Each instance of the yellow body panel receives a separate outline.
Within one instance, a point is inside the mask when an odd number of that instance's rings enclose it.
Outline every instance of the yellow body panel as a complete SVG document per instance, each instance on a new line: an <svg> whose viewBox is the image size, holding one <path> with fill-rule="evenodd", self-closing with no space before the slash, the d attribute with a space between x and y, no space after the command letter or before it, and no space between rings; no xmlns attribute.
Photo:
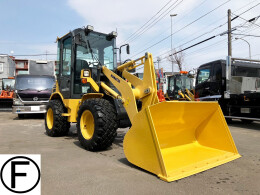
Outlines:
<svg viewBox="0 0 260 195"><path fill-rule="evenodd" d="M136 103L136 99L142 101L142 110L151 105L155 104L159 102L157 94L157 90L156 83L154 68L152 55L147 52L147 55L135 61L131 61L125 64L118 67L117 69L121 71L124 78L119 77L118 75L104 66L102 67L103 72L112 83L119 91L121 95L119 99L123 99L123 104L126 110L130 120L133 125L133 118L138 112ZM144 64L144 69L143 80L140 79L126 71ZM131 87L134 86L134 89ZM117 96L116 94L113 96ZM114 97L117 98L119 97Z"/></svg>
<svg viewBox="0 0 260 195"><path fill-rule="evenodd" d="M61 99L64 105L68 110L68 112L67 113L63 113L62 116L66 116L68 121L69 122L76 123L77 121L77 115L79 107L83 101L84 102L86 99L93 98L102 98L104 94L100 93L92 93L84 94L81 99L64 99L63 95L60 93L59 88L59 87L57 80L55 86L54 91L56 91L52 93L50 99ZM92 77L91 79L93 80ZM97 85L96 82L95 84ZM93 87L92 84L91 86ZM99 86L98 89L99 91ZM90 81L89 79L88 81Z"/></svg>
<svg viewBox="0 0 260 195"><path fill-rule="evenodd" d="M214 102L183 102L169 101L156 104L148 107L144 110L138 113L134 118L133 125L127 133L124 139L124 151L127 158L130 162L144 169L157 175L162 179L169 182L206 170L225 163L240 157L218 103Z"/></svg>
<svg viewBox="0 0 260 195"><path fill-rule="evenodd" d="M96 82L95 82L91 76L91 71L88 69L82 69L81 72L81 78L80 76L81 79L86 78L88 83L90 83L91 88L96 92L99 92L99 87ZM89 71L89 76L88 77L84 77L83 73L84 73L85 70Z"/></svg>
<svg viewBox="0 0 260 195"><path fill-rule="evenodd" d="M75 123L77 122L76 118L77 120L77 115L79 107L81 104L81 99L63 99L63 102L65 106L68 110L68 114L69 114L68 118L68 122L72 122Z"/></svg>

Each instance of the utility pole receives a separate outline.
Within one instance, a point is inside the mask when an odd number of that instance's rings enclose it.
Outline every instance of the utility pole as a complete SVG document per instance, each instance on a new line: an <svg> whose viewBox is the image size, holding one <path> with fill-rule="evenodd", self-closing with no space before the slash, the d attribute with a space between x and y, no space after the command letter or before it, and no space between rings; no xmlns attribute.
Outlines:
<svg viewBox="0 0 260 195"><path fill-rule="evenodd" d="M172 28L172 17L178 16L176 15L178 14L172 14L170 15L171 19L171 55L173 53L173 49L172 40L172 33L173 35ZM172 60L172 76L174 72L174 65Z"/></svg>
<svg viewBox="0 0 260 195"><path fill-rule="evenodd" d="M232 10L228 9L228 56L230 56L231 58L232 54L232 42L231 27L231 11Z"/></svg>
<svg viewBox="0 0 260 195"><path fill-rule="evenodd" d="M158 72L160 67L159 64L161 60L161 58L159 57L157 57L158 68Z"/></svg>
<svg viewBox="0 0 260 195"><path fill-rule="evenodd" d="M231 80L231 66L232 50L232 44L231 27L231 11L232 10L228 9L228 55L226 59L226 90L224 92L224 97L225 99L229 99L230 97L230 89L229 84Z"/></svg>

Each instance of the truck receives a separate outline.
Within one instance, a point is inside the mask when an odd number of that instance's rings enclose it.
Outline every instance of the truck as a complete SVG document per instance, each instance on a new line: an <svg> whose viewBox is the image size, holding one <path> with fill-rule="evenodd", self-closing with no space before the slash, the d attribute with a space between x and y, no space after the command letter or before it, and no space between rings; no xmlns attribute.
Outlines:
<svg viewBox="0 0 260 195"><path fill-rule="evenodd" d="M245 123L250 123L254 121L260 121L260 61L247 59L235 58L227 58L227 60L218 60L201 65L198 69L196 81L195 92L195 98L201 101L218 101L221 107L225 117L228 122L230 122L234 119L239 119Z"/></svg>
<svg viewBox="0 0 260 195"><path fill-rule="evenodd" d="M25 113L26 114L45 113L46 111L46 104L48 103L55 81L55 76L47 75L31 75L27 74L29 75L17 75L15 79L15 88L13 100L13 108L12 112L15 114L18 114L18 118L24 118Z"/></svg>

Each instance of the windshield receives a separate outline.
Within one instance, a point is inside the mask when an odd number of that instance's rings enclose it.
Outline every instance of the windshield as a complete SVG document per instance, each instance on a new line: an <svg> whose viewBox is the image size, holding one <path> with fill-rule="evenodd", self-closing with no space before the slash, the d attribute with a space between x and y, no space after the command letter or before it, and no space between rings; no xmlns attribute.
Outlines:
<svg viewBox="0 0 260 195"><path fill-rule="evenodd" d="M18 77L16 80L16 84L15 88L18 90L30 90L28 89L35 90L51 90L53 87L55 82L54 77L31 77L27 76L29 77Z"/></svg>
<svg viewBox="0 0 260 195"><path fill-rule="evenodd" d="M82 40L82 44L81 45L77 45L76 58L77 61L83 61L87 62L90 66L91 67L98 65L98 60L103 65L112 70L116 65L115 63L114 56L114 49L115 41L114 39L110 40L108 40L106 35L98 34L94 33L90 33L85 37L84 35L84 40Z"/></svg>
<svg viewBox="0 0 260 195"><path fill-rule="evenodd" d="M182 80L183 88L191 90L192 88L192 83L193 79L188 77L189 76L182 76Z"/></svg>
<svg viewBox="0 0 260 195"><path fill-rule="evenodd" d="M210 73L210 69L201 69L200 71L199 69L198 78L198 82L197 80L198 84L199 84L209 79Z"/></svg>
<svg viewBox="0 0 260 195"><path fill-rule="evenodd" d="M13 79L4 79L2 80L3 82L3 90L14 90L14 88L15 80Z"/></svg>
<svg viewBox="0 0 260 195"><path fill-rule="evenodd" d="M176 91L181 90L183 90L188 89L188 90L192 89L192 78L190 78L186 75L177 75L176 78Z"/></svg>

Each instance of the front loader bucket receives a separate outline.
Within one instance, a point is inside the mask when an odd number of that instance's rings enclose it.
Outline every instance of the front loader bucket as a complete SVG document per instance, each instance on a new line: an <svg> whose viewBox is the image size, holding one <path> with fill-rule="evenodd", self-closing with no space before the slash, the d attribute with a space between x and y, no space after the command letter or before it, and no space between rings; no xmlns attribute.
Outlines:
<svg viewBox="0 0 260 195"><path fill-rule="evenodd" d="M153 105L141 111L134 117L132 127L127 133L124 139L124 151L127 159L133 164L157 175L163 180L170 182L176 180L192 175L231 161L240 157L237 150L222 112L217 102L177 102L169 101Z"/></svg>

